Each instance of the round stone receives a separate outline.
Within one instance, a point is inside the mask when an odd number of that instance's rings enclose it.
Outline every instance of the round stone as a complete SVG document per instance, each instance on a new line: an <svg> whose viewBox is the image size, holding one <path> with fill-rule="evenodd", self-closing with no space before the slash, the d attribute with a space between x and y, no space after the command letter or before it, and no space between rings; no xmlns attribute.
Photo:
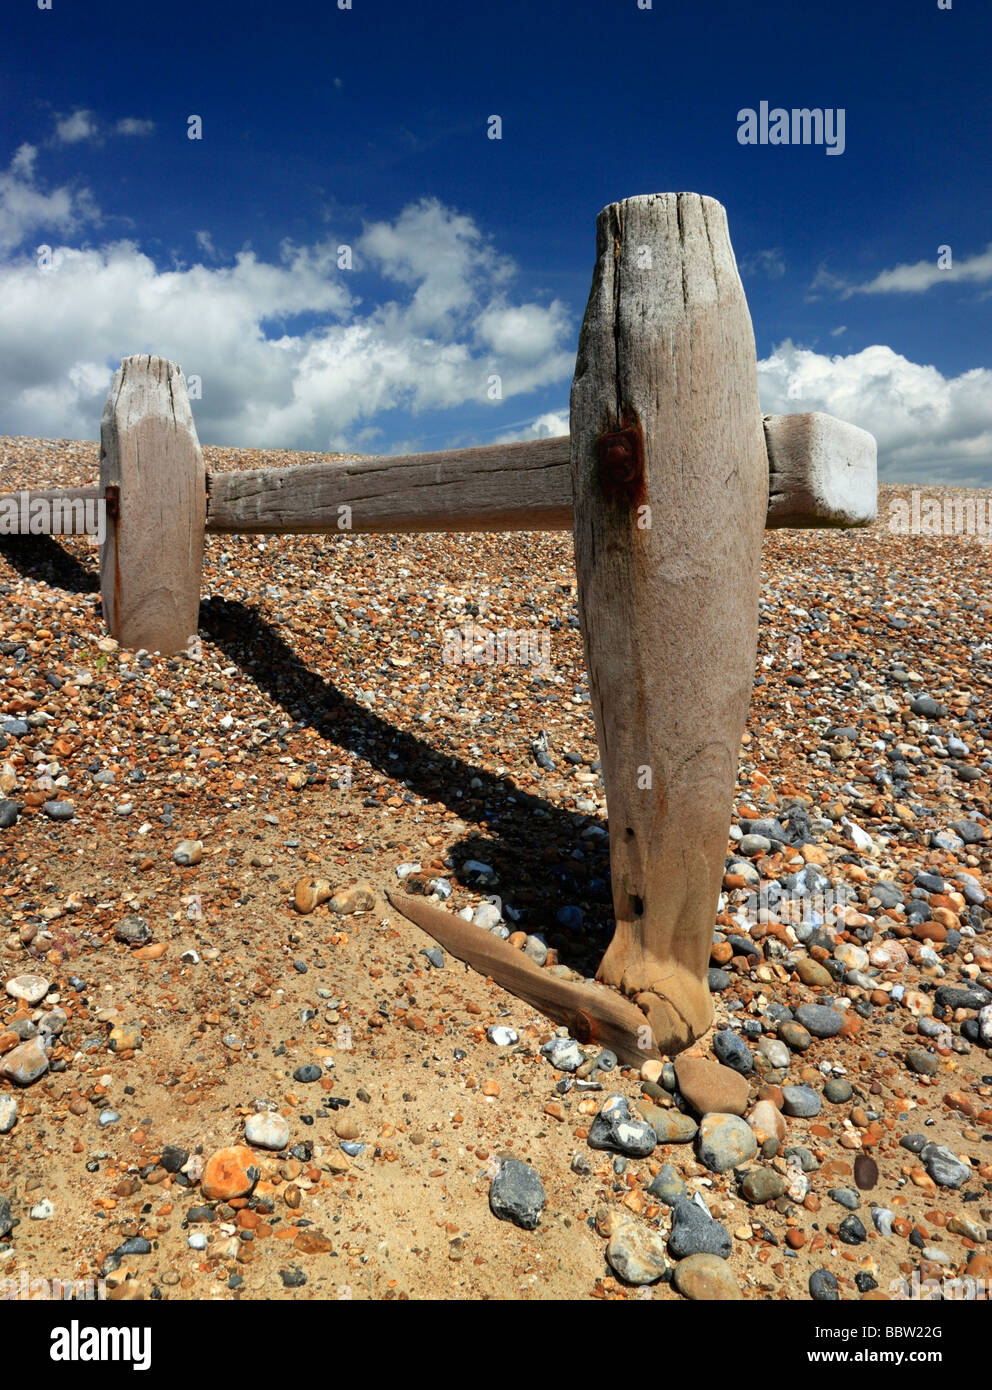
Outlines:
<svg viewBox="0 0 992 1390"><path fill-rule="evenodd" d="M792 1117L805 1118L812 1118L819 1114L822 1107L821 1097L812 1087L806 1085L786 1086L782 1088L783 1098L783 1104L782 1108L785 1115Z"/></svg>
<svg viewBox="0 0 992 1390"><path fill-rule="evenodd" d="M290 1132L288 1122L284 1117L275 1112L265 1111L253 1115L248 1118L245 1128L245 1137L248 1144L275 1151L283 1150L289 1144Z"/></svg>
<svg viewBox="0 0 992 1390"><path fill-rule="evenodd" d="M682 1096L698 1115L713 1113L743 1115L747 1105L748 1093L748 1081L739 1072L710 1059L679 1056L674 1065L678 1088Z"/></svg>
<svg viewBox="0 0 992 1390"><path fill-rule="evenodd" d="M697 1141L697 1151L700 1161L713 1172L724 1172L741 1165L754 1157L757 1151L757 1140L751 1127L739 1116L731 1114L708 1114L702 1120Z"/></svg>
<svg viewBox="0 0 992 1390"><path fill-rule="evenodd" d="M246 1196L253 1190L261 1174L253 1151L243 1144L223 1148L212 1154L205 1164L201 1181L201 1193L208 1200L225 1201Z"/></svg>
<svg viewBox="0 0 992 1390"><path fill-rule="evenodd" d="M674 1268L673 1281L678 1292L692 1301L740 1301L742 1296L738 1283L730 1267L724 1259L708 1254L696 1254L680 1261Z"/></svg>
<svg viewBox="0 0 992 1390"><path fill-rule="evenodd" d="M809 1280L809 1290L811 1297L814 1301L839 1301L839 1291L836 1276L830 1271L823 1269L818 1269L811 1274Z"/></svg>
<svg viewBox="0 0 992 1390"><path fill-rule="evenodd" d="M590 1148L609 1150L633 1157L646 1157L657 1146L657 1137L653 1128L647 1121L633 1118L626 1096L618 1093L608 1097L593 1121L588 1138Z"/></svg>
<svg viewBox="0 0 992 1390"><path fill-rule="evenodd" d="M854 1090L850 1082L842 1078L830 1078L826 1083L824 1089L824 1097L833 1104L842 1104L850 1100Z"/></svg>
<svg viewBox="0 0 992 1390"><path fill-rule="evenodd" d="M796 1020L813 1036L819 1038L830 1038L840 1033L844 1022L842 1014L829 1006L821 1005L803 1005L796 1010Z"/></svg>
<svg viewBox="0 0 992 1390"><path fill-rule="evenodd" d="M755 1168L745 1173L741 1183L741 1192L746 1200L754 1204L761 1204L785 1195L786 1185L784 1177L771 1168Z"/></svg>
<svg viewBox="0 0 992 1390"><path fill-rule="evenodd" d="M809 1031L799 1023L792 1020L785 1020L778 1023L778 1034L782 1041L786 1043L788 1047L794 1051L804 1051L812 1045L812 1037Z"/></svg>
<svg viewBox="0 0 992 1390"><path fill-rule="evenodd" d="M664 1274L667 1268L664 1237L660 1232L629 1220L623 1223L611 1237L606 1248L606 1259L612 1269L625 1283L636 1286L643 1286L657 1282Z"/></svg>
<svg viewBox="0 0 992 1390"><path fill-rule="evenodd" d="M38 1003L48 992L50 988L50 981L41 975L30 973L26 973L11 978L6 982L5 989L7 994L13 998L22 1000L31 1005Z"/></svg>

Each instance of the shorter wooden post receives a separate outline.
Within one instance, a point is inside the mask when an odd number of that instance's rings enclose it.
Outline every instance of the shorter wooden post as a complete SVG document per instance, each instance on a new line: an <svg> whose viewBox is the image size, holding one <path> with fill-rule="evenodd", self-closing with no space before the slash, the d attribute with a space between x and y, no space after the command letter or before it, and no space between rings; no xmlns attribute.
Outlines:
<svg viewBox="0 0 992 1390"><path fill-rule="evenodd" d="M101 548L101 588L106 625L123 647L171 655L185 650L197 631L205 529L206 473L180 366L157 356L126 357L115 374L101 422L100 487L107 500L106 540Z"/></svg>

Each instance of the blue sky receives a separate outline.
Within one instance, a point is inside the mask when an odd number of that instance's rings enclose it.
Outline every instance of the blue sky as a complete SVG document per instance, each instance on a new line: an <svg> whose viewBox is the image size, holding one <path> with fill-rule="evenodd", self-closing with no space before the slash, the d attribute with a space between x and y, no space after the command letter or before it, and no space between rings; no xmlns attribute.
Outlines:
<svg viewBox="0 0 992 1390"><path fill-rule="evenodd" d="M992 486L992 9L986 0L835 0L817 7L767 0L759 5L633 0L505 0L494 7L447 0L229 4L211 0L189 9L21 0L5 8L0 84L0 434L96 439L111 372L125 354L152 350L176 360L203 385L192 409L204 444L399 453L565 432L577 334L593 270L596 213L608 202L638 193L693 190L723 201L754 322L763 408L770 411L829 410L875 433L883 478ZM845 111L844 152L815 145L741 145L737 113L760 105ZM486 137L491 115L502 118L502 139ZM188 139L190 116L202 118L202 140ZM352 247L352 268L338 268L339 246ZM951 247L951 268L938 269L938 247ZM501 399L487 398L492 374L501 377Z"/></svg>

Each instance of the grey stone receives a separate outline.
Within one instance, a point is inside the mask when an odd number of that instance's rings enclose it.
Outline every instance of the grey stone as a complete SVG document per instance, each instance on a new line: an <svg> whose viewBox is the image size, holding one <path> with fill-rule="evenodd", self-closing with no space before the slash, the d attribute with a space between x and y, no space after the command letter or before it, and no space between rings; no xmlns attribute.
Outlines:
<svg viewBox="0 0 992 1390"><path fill-rule="evenodd" d="M796 1011L796 1019L809 1033L818 1038L830 1038L840 1033L844 1021L841 1013L827 1005L801 1005Z"/></svg>
<svg viewBox="0 0 992 1390"><path fill-rule="evenodd" d="M971 1168L946 1147L934 1144L926 1144L921 1151L920 1157L929 1174L937 1184L944 1187L959 1188L971 1178Z"/></svg>
<svg viewBox="0 0 992 1390"><path fill-rule="evenodd" d="M21 1086L27 1086L38 1080L49 1069L49 1060L45 1049L37 1038L32 1038L17 1045L0 1060L0 1073Z"/></svg>
<svg viewBox="0 0 992 1390"><path fill-rule="evenodd" d="M18 1106L16 1098L12 1096L0 1096L0 1134L6 1134L12 1130L17 1120Z"/></svg>
<svg viewBox="0 0 992 1390"><path fill-rule="evenodd" d="M9 1234L13 1227L13 1219L11 1213L10 1199L5 1196L0 1196L0 1238L4 1238Z"/></svg>
<svg viewBox="0 0 992 1390"><path fill-rule="evenodd" d="M783 1086L783 1113L788 1116L802 1118L813 1118L821 1112L822 1102L818 1093L809 1085Z"/></svg>
<svg viewBox="0 0 992 1390"><path fill-rule="evenodd" d="M542 1053L555 1069L566 1072L575 1072L586 1060L578 1042L571 1038L555 1038L541 1048Z"/></svg>
<svg viewBox="0 0 992 1390"><path fill-rule="evenodd" d="M649 1194L659 1199L669 1206L673 1206L679 1201L685 1198L687 1189L681 1177L672 1165L665 1164L646 1190Z"/></svg>
<svg viewBox="0 0 992 1390"><path fill-rule="evenodd" d="M785 1043L778 1039L763 1035L758 1042L758 1051L770 1064L773 1068L785 1070L789 1067L791 1060L791 1053Z"/></svg>
<svg viewBox="0 0 992 1390"><path fill-rule="evenodd" d="M643 1118L648 1121L655 1133L658 1142L663 1144L692 1142L698 1130L698 1124L693 1117L674 1108L664 1109L648 1104L642 1101L639 1105Z"/></svg>
<svg viewBox="0 0 992 1390"><path fill-rule="evenodd" d="M856 1211L860 1205L860 1201L858 1193L852 1189L848 1188L835 1188L829 1190L828 1195L834 1201L851 1211Z"/></svg>
<svg viewBox="0 0 992 1390"><path fill-rule="evenodd" d="M732 1246L731 1238L725 1227L714 1219L694 1201L681 1200L674 1206L672 1214L672 1228L668 1243L669 1254L676 1259L682 1259L694 1254L709 1254L724 1258L729 1256Z"/></svg>
<svg viewBox="0 0 992 1390"><path fill-rule="evenodd" d="M591 1148L608 1150L635 1157L646 1157L657 1145L657 1136L648 1121L633 1118L626 1096L618 1093L609 1096L594 1119L589 1133L588 1142Z"/></svg>
<svg viewBox="0 0 992 1390"><path fill-rule="evenodd" d="M840 1296L836 1277L831 1271L820 1269L813 1272L809 1279L809 1290L811 1298L815 1301L839 1301Z"/></svg>
<svg viewBox="0 0 992 1390"><path fill-rule="evenodd" d="M135 914L129 914L120 921L115 928L114 936L120 942L130 945L137 946L145 944L151 940L152 933L145 919Z"/></svg>
<svg viewBox="0 0 992 1390"><path fill-rule="evenodd" d="M824 1097L833 1104L842 1104L851 1099L853 1092L852 1084L844 1078L830 1078L826 1083L824 1089Z"/></svg>
<svg viewBox="0 0 992 1390"><path fill-rule="evenodd" d="M977 983L964 986L943 985L937 988L935 998L937 1004L953 1009L962 1008L979 1010L992 1002L992 992Z"/></svg>
<svg viewBox="0 0 992 1390"><path fill-rule="evenodd" d="M491 1212L500 1219L511 1221L522 1228L530 1230L536 1228L546 1201L543 1185L537 1172L531 1165L515 1158L502 1161L498 1174L492 1179L489 1196Z"/></svg>
<svg viewBox="0 0 992 1390"><path fill-rule="evenodd" d="M910 1070L919 1075L930 1076L936 1075L939 1069L939 1061L936 1055L923 1049L911 1049L906 1054L906 1063Z"/></svg>
<svg viewBox="0 0 992 1390"><path fill-rule="evenodd" d="M728 1028L717 1033L713 1039L713 1050L721 1063L746 1076L752 1072L754 1064L751 1052L743 1038L732 1029Z"/></svg>
<svg viewBox="0 0 992 1390"><path fill-rule="evenodd" d="M701 1163L712 1171L723 1172L741 1165L754 1157L757 1152L757 1140L749 1125L739 1116L715 1113L704 1116L697 1138L697 1153Z"/></svg>
<svg viewBox="0 0 992 1390"><path fill-rule="evenodd" d="M53 820L60 821L72 820L75 816L75 809L71 803L57 800L51 800L44 803L43 810L45 815Z"/></svg>
<svg viewBox="0 0 992 1390"><path fill-rule="evenodd" d="M13 800L3 799L0 802L0 829L5 829L10 828L15 825L18 819L20 808L19 804Z"/></svg>
<svg viewBox="0 0 992 1390"><path fill-rule="evenodd" d="M761 1204L771 1200L775 1200L785 1194L786 1184L784 1177L771 1168L762 1167L748 1170L744 1175L741 1182L741 1192L747 1201L756 1204Z"/></svg>

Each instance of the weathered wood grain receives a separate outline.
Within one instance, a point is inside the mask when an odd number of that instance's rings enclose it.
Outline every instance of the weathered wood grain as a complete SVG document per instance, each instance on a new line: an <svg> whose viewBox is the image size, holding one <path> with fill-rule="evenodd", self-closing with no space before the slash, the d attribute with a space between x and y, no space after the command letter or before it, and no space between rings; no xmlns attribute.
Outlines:
<svg viewBox="0 0 992 1390"><path fill-rule="evenodd" d="M304 467L210 474L206 530L213 533L383 533L560 530L574 526L569 435L535 441L426 454L321 463ZM864 526L875 519L874 439L861 430L825 415L765 416L766 432L776 447L766 528Z"/></svg>
<svg viewBox="0 0 992 1390"><path fill-rule="evenodd" d="M387 892L386 896L392 907L439 942L447 951L554 1020L567 1026L575 1037L613 1050L622 1062L638 1067L646 1059L661 1056L649 1038L644 1013L620 994L605 987L558 979L529 960L521 951L476 925L422 900Z"/></svg>
<svg viewBox="0 0 992 1390"><path fill-rule="evenodd" d="M114 377L101 422L101 491L114 484L119 488L119 516L108 514L107 537L101 548L101 589L106 624L123 647L172 654L184 650L197 631L204 539L206 476L181 367L156 356L125 357Z"/></svg>
<svg viewBox="0 0 992 1390"><path fill-rule="evenodd" d="M877 451L875 438L867 431L821 412L781 416L765 415L763 422L769 469L769 500L766 528L857 527L871 524L877 517Z"/></svg>
<svg viewBox="0 0 992 1390"><path fill-rule="evenodd" d="M571 401L574 532L580 615L608 806L615 933L597 975L641 1005L663 1054L683 1048L708 1027L713 1016L707 969L726 849L740 742L745 725L756 657L760 555L768 486L751 321L732 251L723 207L715 200L690 193L637 197L607 207L599 216L596 271L581 333ZM599 436L630 423L644 432L644 476L625 493L604 486L599 466Z"/></svg>

